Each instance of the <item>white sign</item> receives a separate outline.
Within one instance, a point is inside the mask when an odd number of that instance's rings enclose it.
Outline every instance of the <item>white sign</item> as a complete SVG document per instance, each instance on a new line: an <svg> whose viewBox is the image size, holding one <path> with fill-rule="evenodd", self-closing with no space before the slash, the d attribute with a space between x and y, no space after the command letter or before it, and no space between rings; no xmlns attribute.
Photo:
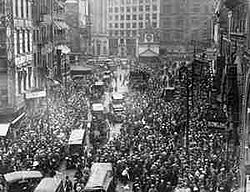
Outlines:
<svg viewBox="0 0 250 192"><path fill-rule="evenodd" d="M149 45L139 45L139 55L147 50L150 50L156 53L157 54L159 54L159 45L151 44L147 44Z"/></svg>
<svg viewBox="0 0 250 192"><path fill-rule="evenodd" d="M46 91L38 91L34 92L26 93L26 99L30 99L39 98L46 97Z"/></svg>

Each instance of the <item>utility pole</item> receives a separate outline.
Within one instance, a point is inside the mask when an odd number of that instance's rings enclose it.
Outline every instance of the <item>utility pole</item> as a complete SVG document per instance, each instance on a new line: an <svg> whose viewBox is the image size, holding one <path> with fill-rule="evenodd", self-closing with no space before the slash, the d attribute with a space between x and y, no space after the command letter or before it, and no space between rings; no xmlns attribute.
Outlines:
<svg viewBox="0 0 250 192"><path fill-rule="evenodd" d="M189 102L189 94L190 96L189 89L189 78L188 69L185 65L186 69L186 89L187 93L186 104L187 115L186 124L186 148L188 159L188 164L189 162L189 123L190 117Z"/></svg>

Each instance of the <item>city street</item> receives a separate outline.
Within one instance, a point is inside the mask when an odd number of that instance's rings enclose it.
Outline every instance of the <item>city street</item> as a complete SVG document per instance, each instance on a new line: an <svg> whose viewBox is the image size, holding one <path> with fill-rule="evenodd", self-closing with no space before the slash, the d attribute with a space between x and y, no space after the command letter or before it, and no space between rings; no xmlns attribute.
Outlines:
<svg viewBox="0 0 250 192"><path fill-rule="evenodd" d="M128 86L127 88L128 81L128 77L129 71L124 69L123 69L119 66L115 72L117 78L113 79L112 82L113 89L114 91L116 87L117 88L117 92L125 94L128 93ZM73 182L76 171L75 169L66 169L66 162L64 161L61 166L59 171L57 173L57 177L63 179L67 176L68 176ZM109 141L113 140L116 136L120 134L120 130L122 125L121 123L116 123L114 124L107 119L108 123L109 127L110 125ZM104 112L106 113L110 112L110 105L112 101L111 97L114 92L115 94L115 91L111 92L113 93L107 92L104 93L104 99L103 103L104 107ZM91 106L89 101L89 99L87 103L88 105L88 122L92 122ZM87 132L86 135L86 143L88 147L92 147L91 146L89 139L89 132ZM124 186L119 183L117 187L117 192L119 192L123 191L123 187ZM131 187L130 190L131 192Z"/></svg>
<svg viewBox="0 0 250 192"><path fill-rule="evenodd" d="M44 192L48 190L62 192L74 192L91 191L113 192L115 187L118 192L250 192L250 120L249 116L250 102L250 0L94 0L0 0L0 192ZM118 181L118 186L113 186L111 180ZM58 180L58 186L53 182ZM76 184L72 189L71 183ZM39 188L41 184L44 189Z"/></svg>
<svg viewBox="0 0 250 192"><path fill-rule="evenodd" d="M119 93L123 93L124 95L128 94L128 80L129 70L127 69L122 69L120 65L117 69L116 74L116 79L114 79L112 85L113 83L114 90L113 88L113 93L117 92ZM111 140L120 133L121 125L123 124L119 123L114 123L110 130L110 140ZM116 90L118 91L115 91Z"/></svg>

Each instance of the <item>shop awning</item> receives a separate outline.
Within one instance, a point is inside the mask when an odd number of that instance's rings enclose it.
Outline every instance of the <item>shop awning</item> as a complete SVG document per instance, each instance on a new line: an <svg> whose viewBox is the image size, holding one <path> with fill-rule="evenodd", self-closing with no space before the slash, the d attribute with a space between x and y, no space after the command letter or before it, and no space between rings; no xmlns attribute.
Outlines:
<svg viewBox="0 0 250 192"><path fill-rule="evenodd" d="M4 136L2 137L6 136L9 129L10 124L8 123L4 123L6 124L0 124L0 136Z"/></svg>
<svg viewBox="0 0 250 192"><path fill-rule="evenodd" d="M70 48L65 45L59 45L55 48L61 50L63 54L67 54L70 53L71 49L70 51Z"/></svg>
<svg viewBox="0 0 250 192"><path fill-rule="evenodd" d="M25 116L25 113L23 113L20 115L15 119L10 123L13 124L14 124L18 122L21 118Z"/></svg>

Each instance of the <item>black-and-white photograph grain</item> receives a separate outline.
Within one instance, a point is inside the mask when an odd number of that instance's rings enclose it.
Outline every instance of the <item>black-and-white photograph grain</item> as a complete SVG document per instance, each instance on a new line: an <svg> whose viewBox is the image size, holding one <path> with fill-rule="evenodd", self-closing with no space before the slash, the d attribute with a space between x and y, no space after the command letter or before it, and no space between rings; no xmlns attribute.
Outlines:
<svg viewBox="0 0 250 192"><path fill-rule="evenodd" d="M250 192L250 0L0 0L0 192Z"/></svg>

